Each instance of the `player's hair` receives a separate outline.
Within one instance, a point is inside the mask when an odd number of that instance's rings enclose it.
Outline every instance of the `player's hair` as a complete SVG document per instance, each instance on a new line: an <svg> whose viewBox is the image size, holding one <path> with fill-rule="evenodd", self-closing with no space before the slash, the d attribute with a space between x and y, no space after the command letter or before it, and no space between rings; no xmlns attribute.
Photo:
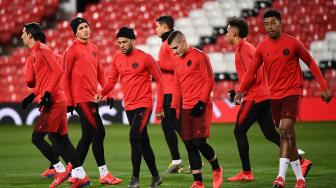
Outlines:
<svg viewBox="0 0 336 188"><path fill-rule="evenodd" d="M180 39L185 36L184 35L181 31L176 30L176 31L171 32L167 40L167 41L169 45L175 40Z"/></svg>
<svg viewBox="0 0 336 188"><path fill-rule="evenodd" d="M173 20L172 16L168 15L165 15L161 16L155 20L161 24L166 24L168 27L168 29L173 30L174 26L174 18Z"/></svg>
<svg viewBox="0 0 336 188"><path fill-rule="evenodd" d="M248 25L245 19L241 18L233 17L228 20L228 25L230 25L230 27L236 27L238 30L238 36L242 38L244 38L248 35L249 31Z"/></svg>
<svg viewBox="0 0 336 188"><path fill-rule="evenodd" d="M267 11L264 13L264 19L267 18L272 17L276 17L276 19L278 19L281 23L281 15L279 11L272 9Z"/></svg>
<svg viewBox="0 0 336 188"><path fill-rule="evenodd" d="M34 40L39 41L43 43L46 43L46 36L44 32L43 32L41 27L39 23L35 22L30 22L32 23L28 23L24 25L25 30L27 34L31 34L34 39Z"/></svg>

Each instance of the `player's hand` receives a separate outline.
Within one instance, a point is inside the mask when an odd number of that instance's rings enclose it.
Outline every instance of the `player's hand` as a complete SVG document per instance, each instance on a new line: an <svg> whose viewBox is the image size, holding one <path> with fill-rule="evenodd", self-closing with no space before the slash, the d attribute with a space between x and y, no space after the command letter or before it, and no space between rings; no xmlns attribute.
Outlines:
<svg viewBox="0 0 336 188"><path fill-rule="evenodd" d="M104 97L100 94L96 94L94 97L94 99L96 103L100 102L103 98Z"/></svg>
<svg viewBox="0 0 336 188"><path fill-rule="evenodd" d="M234 102L236 105L240 105L241 103L242 98L242 94L238 92L238 94L237 92L235 96L234 97Z"/></svg>
<svg viewBox="0 0 336 188"><path fill-rule="evenodd" d="M36 96L34 93L31 93L31 94L24 98L21 104L23 109L24 109L32 102L33 102Z"/></svg>
<svg viewBox="0 0 336 188"><path fill-rule="evenodd" d="M331 96L331 92L329 90L325 90L321 93L321 97L322 99L325 103L329 103L331 101L332 97Z"/></svg>
<svg viewBox="0 0 336 188"><path fill-rule="evenodd" d="M165 116L163 111L161 112L156 112L155 115L158 120L162 120Z"/></svg>
<svg viewBox="0 0 336 188"><path fill-rule="evenodd" d="M230 102L233 103L234 102L234 98L236 94L235 90L231 90L227 92L229 93L228 94Z"/></svg>
<svg viewBox="0 0 336 188"><path fill-rule="evenodd" d="M205 111L206 105L205 107L205 103L199 100L195 106L191 109L191 111L190 115L197 117L199 117L203 115Z"/></svg>
<svg viewBox="0 0 336 188"><path fill-rule="evenodd" d="M107 100L107 104L108 104L110 109L112 109L112 108L114 105L114 98L110 97L108 97Z"/></svg>
<svg viewBox="0 0 336 188"><path fill-rule="evenodd" d="M51 98L51 93L47 91L46 91L42 98L41 97L41 101L38 105L39 110L40 109L45 108L43 109L47 109L51 108L52 103Z"/></svg>
<svg viewBox="0 0 336 188"><path fill-rule="evenodd" d="M74 112L75 108L74 106L67 106L67 113L71 113L72 116L73 114L73 110Z"/></svg>

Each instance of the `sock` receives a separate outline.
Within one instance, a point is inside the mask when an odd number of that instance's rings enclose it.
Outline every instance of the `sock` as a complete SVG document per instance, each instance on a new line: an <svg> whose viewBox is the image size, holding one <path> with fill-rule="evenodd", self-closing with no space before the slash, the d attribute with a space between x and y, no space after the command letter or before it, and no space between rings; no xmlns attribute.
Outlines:
<svg viewBox="0 0 336 188"><path fill-rule="evenodd" d="M193 174L194 180L194 181L198 181L202 182L202 173L196 173L198 174Z"/></svg>
<svg viewBox="0 0 336 188"><path fill-rule="evenodd" d="M61 164L63 163L59 161L59 162L53 165L56 171L56 172L61 173L65 172L65 168L63 164Z"/></svg>
<svg viewBox="0 0 336 188"><path fill-rule="evenodd" d="M174 165L178 165L182 163L182 160L180 159L176 160L172 160L172 164Z"/></svg>
<svg viewBox="0 0 336 188"><path fill-rule="evenodd" d="M98 167L99 171L100 177L104 177L105 176L109 173L108 169L106 165L103 165Z"/></svg>
<svg viewBox="0 0 336 188"><path fill-rule="evenodd" d="M296 177L297 180L301 179L305 180L302 174L300 162L301 161L298 160L290 162L291 165L294 173Z"/></svg>
<svg viewBox="0 0 336 188"><path fill-rule="evenodd" d="M279 172L278 177L281 176L285 182L285 178L289 163L289 159L287 158L280 158L279 161Z"/></svg>
<svg viewBox="0 0 336 188"><path fill-rule="evenodd" d="M86 175L86 174L82 166L78 167L72 170L76 173L74 173L74 177L76 177L80 179L84 179Z"/></svg>

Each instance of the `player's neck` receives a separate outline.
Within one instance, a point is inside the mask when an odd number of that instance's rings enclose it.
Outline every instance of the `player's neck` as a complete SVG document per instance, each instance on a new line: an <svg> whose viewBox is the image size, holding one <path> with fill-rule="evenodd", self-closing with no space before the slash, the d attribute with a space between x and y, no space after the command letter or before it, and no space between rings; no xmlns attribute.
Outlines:
<svg viewBox="0 0 336 188"><path fill-rule="evenodd" d="M89 39L90 38L85 39L78 37L77 38L78 40L83 43L88 43Z"/></svg>
<svg viewBox="0 0 336 188"><path fill-rule="evenodd" d="M28 45L29 48L33 48L34 44L35 46L36 41L35 40L31 40L31 41Z"/></svg>
<svg viewBox="0 0 336 188"><path fill-rule="evenodd" d="M240 43L243 39L238 37L236 37L235 39L234 37L233 44L234 45L236 45Z"/></svg>

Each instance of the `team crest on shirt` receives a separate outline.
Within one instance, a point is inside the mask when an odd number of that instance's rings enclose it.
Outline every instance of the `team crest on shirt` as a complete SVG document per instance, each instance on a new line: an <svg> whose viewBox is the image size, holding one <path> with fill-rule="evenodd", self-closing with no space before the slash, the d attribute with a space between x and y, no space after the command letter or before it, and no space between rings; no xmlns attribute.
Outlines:
<svg viewBox="0 0 336 188"><path fill-rule="evenodd" d="M97 56L95 55L97 55L95 51L92 51L92 56L95 57Z"/></svg>
<svg viewBox="0 0 336 188"><path fill-rule="evenodd" d="M192 64L192 61L190 60L187 61L187 65L189 68Z"/></svg>
<svg viewBox="0 0 336 188"><path fill-rule="evenodd" d="M287 48L283 50L283 54L286 56L288 56L290 53L289 48L288 50Z"/></svg>
<svg viewBox="0 0 336 188"><path fill-rule="evenodd" d="M136 62L134 62L133 61L132 66L134 69L138 68L139 64Z"/></svg>

